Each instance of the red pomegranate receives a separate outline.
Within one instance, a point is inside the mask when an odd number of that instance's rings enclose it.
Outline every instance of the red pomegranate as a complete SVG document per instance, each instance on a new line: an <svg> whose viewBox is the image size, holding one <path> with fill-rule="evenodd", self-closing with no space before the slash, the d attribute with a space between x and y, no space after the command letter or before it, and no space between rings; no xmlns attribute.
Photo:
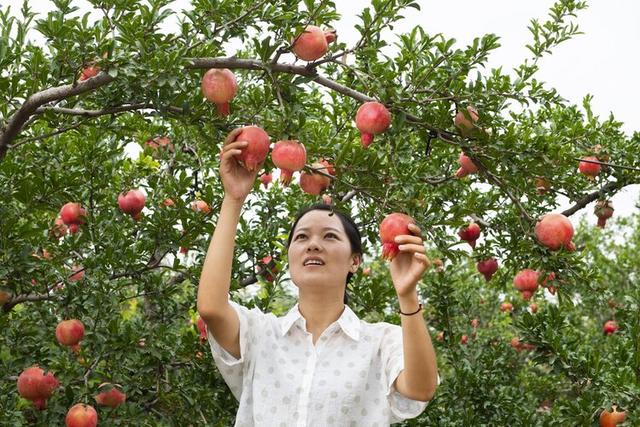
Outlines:
<svg viewBox="0 0 640 427"><path fill-rule="evenodd" d="M84 81L97 75L101 70L100 66L94 65L90 65L82 69L81 74L79 78L80 81Z"/></svg>
<svg viewBox="0 0 640 427"><path fill-rule="evenodd" d="M82 339L84 335L85 330L84 326L82 322L76 319L74 319L61 321L57 326L55 332L56 338L61 345L68 346L73 346L78 344Z"/></svg>
<svg viewBox="0 0 640 427"><path fill-rule="evenodd" d="M465 335L462 335L460 339L460 344L462 345L466 345L468 342L468 337L465 333Z"/></svg>
<svg viewBox="0 0 640 427"><path fill-rule="evenodd" d="M84 223L84 216L86 216L86 212L79 203L68 202L61 208L60 213L60 217L65 225L80 225Z"/></svg>
<svg viewBox="0 0 640 427"><path fill-rule="evenodd" d="M314 195L318 195L331 185L331 178L325 175L315 172L307 173L303 172L300 177L300 186L304 192ZM330 175L335 176L335 172L332 165L323 160L319 162L315 162L310 166L313 170L322 172Z"/></svg>
<svg viewBox="0 0 640 427"><path fill-rule="evenodd" d="M331 28L324 31L325 37L326 40L328 44L332 43L336 40L337 36L337 33L335 29L334 29Z"/></svg>
<svg viewBox="0 0 640 427"><path fill-rule="evenodd" d="M262 174L259 178L266 189L268 185L268 184L272 182L272 177L270 173L264 173L266 174Z"/></svg>
<svg viewBox="0 0 640 427"><path fill-rule="evenodd" d="M500 306L500 311L505 312L511 312L513 309L513 305L509 302L502 302Z"/></svg>
<svg viewBox="0 0 640 427"><path fill-rule="evenodd" d="M169 152L174 153L174 146L172 143L170 138L166 136L160 136L152 139L147 140L144 144L146 147L150 147L153 151L167 149Z"/></svg>
<svg viewBox="0 0 640 427"><path fill-rule="evenodd" d="M594 211L595 215L598 217L597 226L600 228L604 228L606 224L607 219L611 218L614 212L614 210L612 206L611 201L605 200L601 200L596 203Z"/></svg>
<svg viewBox="0 0 640 427"><path fill-rule="evenodd" d="M118 198L118 204L121 211L125 213L133 216L139 214L145 206L146 197L143 192L137 189L133 189L119 195Z"/></svg>
<svg viewBox="0 0 640 427"><path fill-rule="evenodd" d="M275 166L281 169L280 180L284 185L288 185L290 182L294 171L298 171L302 169L306 162L306 151L304 145L295 140L282 140L275 143L271 156L272 160Z"/></svg>
<svg viewBox="0 0 640 427"><path fill-rule="evenodd" d="M229 102L235 97L238 87L234 74L228 69L214 69L207 70L201 81L201 86L202 92L206 99L211 102L216 104L218 113L223 116L228 116L230 112Z"/></svg>
<svg viewBox="0 0 640 427"><path fill-rule="evenodd" d="M175 202L171 199L169 198L167 198L163 200L162 205L164 205L166 207L171 207L175 206Z"/></svg>
<svg viewBox="0 0 640 427"><path fill-rule="evenodd" d="M476 173L478 170L477 166L473 162L470 157L466 156L462 151L459 156L459 160L460 168L456 172L455 176L459 178L465 177L470 174Z"/></svg>
<svg viewBox="0 0 640 427"><path fill-rule="evenodd" d="M379 233L383 244L382 249L382 259L392 260L399 252L398 244L395 242L395 238L400 235L411 235L412 233L409 228L409 224L416 224L415 220L406 214L400 213L391 213L384 218L380 225L380 229Z"/></svg>
<svg viewBox="0 0 640 427"><path fill-rule="evenodd" d="M196 323L199 334L199 339L201 343L203 343L207 340L207 336L205 323L203 319L202 319L199 315Z"/></svg>
<svg viewBox="0 0 640 427"><path fill-rule="evenodd" d="M233 142L238 141L247 141L248 145L241 149L241 154L235 156L236 159L242 163L247 170L252 171L256 169L266 158L269 152L269 136L262 128L255 126L247 126L242 128L242 131L237 134Z"/></svg>
<svg viewBox="0 0 640 427"><path fill-rule="evenodd" d="M529 305L529 309L530 309L532 313L537 313L538 309L538 307L536 303L532 303Z"/></svg>
<svg viewBox="0 0 640 427"><path fill-rule="evenodd" d="M201 200L197 200L191 203L191 209L196 212L200 212L204 214L208 214L211 210L209 206L205 201Z"/></svg>
<svg viewBox="0 0 640 427"><path fill-rule="evenodd" d="M613 320L609 320L605 322L603 326L603 330L604 334L609 335L610 335L616 332L618 328L617 322Z"/></svg>
<svg viewBox="0 0 640 427"><path fill-rule="evenodd" d="M475 108L471 106L467 106L466 111L458 111L454 119L454 126L460 131L461 135L466 136L470 135L474 129L474 124L478 121L479 117L477 112Z"/></svg>
<svg viewBox="0 0 640 427"><path fill-rule="evenodd" d="M481 232L479 225L475 222L471 222L467 227L462 227L458 232L459 237L463 240L468 242L471 247L475 249L476 241L479 237Z"/></svg>
<svg viewBox="0 0 640 427"><path fill-rule="evenodd" d="M606 409L602 411L599 417L599 427L615 427L619 424L624 422L626 418L626 411L617 411L617 406L613 404L612 408L612 412Z"/></svg>
<svg viewBox="0 0 640 427"><path fill-rule="evenodd" d="M104 406L115 408L119 406L126 401L126 394L117 389L114 385L108 383L104 383L99 386L100 391L97 395L93 396L99 406Z"/></svg>
<svg viewBox="0 0 640 427"><path fill-rule="evenodd" d="M521 292L524 299L529 300L538 287L538 281L540 272L530 269L524 269L517 273L513 280L514 287Z"/></svg>
<svg viewBox="0 0 640 427"><path fill-rule="evenodd" d="M78 403L69 409L65 419L65 423L66 427L96 427L98 423L98 416L96 410L92 406L81 403Z"/></svg>
<svg viewBox="0 0 640 427"><path fill-rule="evenodd" d="M498 261L493 258L488 258L488 259L478 262L476 266L478 271L485 276L486 281L490 281L492 277L498 269Z"/></svg>
<svg viewBox="0 0 640 427"><path fill-rule="evenodd" d="M571 221L564 215L556 213L545 214L536 225L534 232L537 239L542 245L553 251L558 250L563 247L569 251L576 250L572 240L574 230Z"/></svg>
<svg viewBox="0 0 640 427"><path fill-rule="evenodd" d="M595 180L595 177L600 173L601 169L601 165L598 163L590 163L593 161L597 162L600 160L594 156L588 156L583 158L582 158L579 164L579 172L585 175L589 180Z"/></svg>
<svg viewBox="0 0 640 427"><path fill-rule="evenodd" d="M324 56L328 48L328 42L335 41L335 32L328 31L327 33L317 26L309 25L305 29L292 43L292 49L295 55L299 58L306 61L314 61Z"/></svg>
<svg viewBox="0 0 640 427"><path fill-rule="evenodd" d="M372 101L370 102L366 102L359 107L355 117L356 127L361 131L361 143L364 148L367 148L373 141L374 135L382 133L390 126L391 120L391 115L384 105L378 102Z"/></svg>
<svg viewBox="0 0 640 427"><path fill-rule="evenodd" d="M31 401L37 409L46 409L46 400L52 395L54 390L59 386L59 382L50 371L45 375L43 370L37 366L33 366L24 370L18 377L17 384L18 393L24 398Z"/></svg>
<svg viewBox="0 0 640 427"><path fill-rule="evenodd" d="M73 273L69 278L70 281L79 281L83 279L85 274L85 270L82 266L74 265L73 264L72 271Z"/></svg>
<svg viewBox="0 0 640 427"><path fill-rule="evenodd" d="M4 305L7 302L12 298L12 294L8 291L1 288L0 289L0 306Z"/></svg>

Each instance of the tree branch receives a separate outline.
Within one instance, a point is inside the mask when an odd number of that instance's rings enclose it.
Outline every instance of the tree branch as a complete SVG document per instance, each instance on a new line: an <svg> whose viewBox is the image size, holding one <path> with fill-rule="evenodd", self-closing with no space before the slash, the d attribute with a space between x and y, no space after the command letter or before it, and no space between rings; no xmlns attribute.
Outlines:
<svg viewBox="0 0 640 427"><path fill-rule="evenodd" d="M629 184L623 181L613 181L608 183L598 190L586 195L577 201L575 205L561 213L566 216L570 216L578 211L583 208L591 202L595 200L602 195L607 192L623 188L625 186Z"/></svg>

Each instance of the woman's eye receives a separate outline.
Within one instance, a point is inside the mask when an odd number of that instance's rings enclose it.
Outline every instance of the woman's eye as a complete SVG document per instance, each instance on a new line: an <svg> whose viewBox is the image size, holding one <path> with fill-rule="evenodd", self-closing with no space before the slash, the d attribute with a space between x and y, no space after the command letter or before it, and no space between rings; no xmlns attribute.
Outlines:
<svg viewBox="0 0 640 427"><path fill-rule="evenodd" d="M326 237L327 236L333 236L334 238L337 237L334 233L327 233Z"/></svg>
<svg viewBox="0 0 640 427"><path fill-rule="evenodd" d="M297 240L298 239L301 237L306 236L303 234L298 234L295 239Z"/></svg>

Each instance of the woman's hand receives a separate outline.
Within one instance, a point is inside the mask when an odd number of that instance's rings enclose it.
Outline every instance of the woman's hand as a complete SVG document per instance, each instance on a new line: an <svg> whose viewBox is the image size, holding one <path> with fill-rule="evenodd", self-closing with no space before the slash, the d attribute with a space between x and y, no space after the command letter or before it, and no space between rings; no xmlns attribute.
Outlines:
<svg viewBox="0 0 640 427"><path fill-rule="evenodd" d="M244 201L252 189L258 172L262 168L262 163L252 172L248 171L238 162L234 156L240 154L242 149L248 144L246 141L234 141L238 134L242 132L242 128L238 128L229 133L224 142L222 151L220 153L220 174L223 184L225 196L238 200Z"/></svg>
<svg viewBox="0 0 640 427"><path fill-rule="evenodd" d="M399 252L393 259L391 263L390 270L393 284L399 297L409 295L415 292L417 284L425 270L429 267L431 263L425 254L426 251L421 237L421 230L416 224L409 224L409 230L414 234L397 236L395 241L399 246Z"/></svg>

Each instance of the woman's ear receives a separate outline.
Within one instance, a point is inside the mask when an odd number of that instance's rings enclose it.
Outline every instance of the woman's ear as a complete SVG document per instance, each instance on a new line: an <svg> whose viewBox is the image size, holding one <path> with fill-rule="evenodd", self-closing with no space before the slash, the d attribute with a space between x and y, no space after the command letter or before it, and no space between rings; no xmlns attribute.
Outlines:
<svg viewBox="0 0 640 427"><path fill-rule="evenodd" d="M361 255L359 254L353 254L352 257L352 264L350 270L351 272L355 274L358 269L361 262Z"/></svg>

